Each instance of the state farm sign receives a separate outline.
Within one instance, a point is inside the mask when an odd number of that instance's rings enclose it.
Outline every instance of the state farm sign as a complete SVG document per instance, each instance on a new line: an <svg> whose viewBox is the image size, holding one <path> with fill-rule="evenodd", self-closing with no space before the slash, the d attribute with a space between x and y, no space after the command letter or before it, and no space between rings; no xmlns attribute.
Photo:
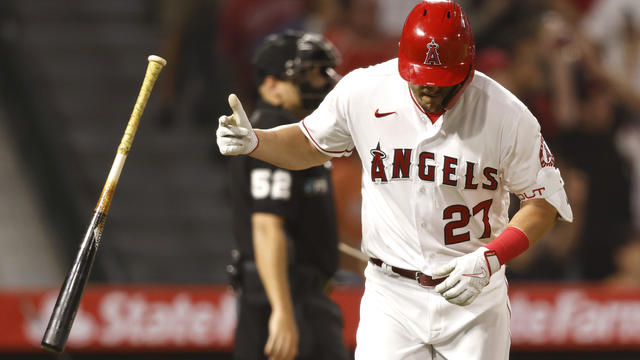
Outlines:
<svg viewBox="0 0 640 360"><path fill-rule="evenodd" d="M230 351L233 345L233 336L236 323L235 295L222 286L114 286L89 286L85 293L66 347L67 351L116 351L120 352L146 350L193 351ZM510 287L512 348L518 350L554 350L626 349L640 350L640 291L636 289L620 289L588 285L548 285L520 284ZM0 291L0 351L41 351L40 342L57 296L57 290ZM349 347L354 348L362 288L336 287L331 296L341 307L344 318L344 338Z"/></svg>
<svg viewBox="0 0 640 360"><path fill-rule="evenodd" d="M236 321L235 296L222 288L136 288L91 288L85 293L81 307L75 319L67 344L67 350L143 349L147 348L180 349L231 349ZM26 342L38 348L58 292L50 291L39 296L23 294L13 299L23 316L24 321L13 322L18 327L13 329L13 333L22 333ZM12 344L4 343L0 347L12 347Z"/></svg>
<svg viewBox="0 0 640 360"><path fill-rule="evenodd" d="M511 332L513 345L522 348L581 348L585 349L598 348L640 348L640 294L638 290L610 288L593 286L520 286L509 291L512 310Z"/></svg>

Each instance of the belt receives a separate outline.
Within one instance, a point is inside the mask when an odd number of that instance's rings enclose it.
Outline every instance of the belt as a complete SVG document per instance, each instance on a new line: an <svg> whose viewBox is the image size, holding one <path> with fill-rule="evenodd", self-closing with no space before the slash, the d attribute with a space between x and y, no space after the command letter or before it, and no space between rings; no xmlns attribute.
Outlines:
<svg viewBox="0 0 640 360"><path fill-rule="evenodd" d="M415 280L419 283L418 284L424 287L428 287L435 286L444 281L446 277L435 279L430 276L423 273L419 271L403 269L394 266L390 266L381 260L377 258L369 258L369 262L375 265L384 269L390 269L394 273L408 279Z"/></svg>

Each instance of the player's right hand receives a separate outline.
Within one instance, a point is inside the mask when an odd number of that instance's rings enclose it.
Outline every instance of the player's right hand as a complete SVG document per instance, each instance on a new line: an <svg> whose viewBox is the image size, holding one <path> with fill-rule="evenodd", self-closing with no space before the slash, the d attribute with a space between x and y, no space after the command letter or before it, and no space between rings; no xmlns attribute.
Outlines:
<svg viewBox="0 0 640 360"><path fill-rule="evenodd" d="M219 125L216 134L218 147L223 155L242 155L251 153L258 147L258 139L236 94L230 94L228 100L233 113L231 116L224 115L219 118Z"/></svg>

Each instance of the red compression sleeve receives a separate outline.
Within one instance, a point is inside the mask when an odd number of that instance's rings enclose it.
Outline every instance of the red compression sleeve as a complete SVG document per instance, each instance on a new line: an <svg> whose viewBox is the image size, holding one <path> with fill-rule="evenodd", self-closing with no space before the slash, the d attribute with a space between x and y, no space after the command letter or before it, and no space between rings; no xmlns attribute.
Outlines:
<svg viewBox="0 0 640 360"><path fill-rule="evenodd" d="M521 254L529 248L529 240L526 234L516 227L509 226L498 236L486 246L489 250L494 250L501 265L506 263Z"/></svg>

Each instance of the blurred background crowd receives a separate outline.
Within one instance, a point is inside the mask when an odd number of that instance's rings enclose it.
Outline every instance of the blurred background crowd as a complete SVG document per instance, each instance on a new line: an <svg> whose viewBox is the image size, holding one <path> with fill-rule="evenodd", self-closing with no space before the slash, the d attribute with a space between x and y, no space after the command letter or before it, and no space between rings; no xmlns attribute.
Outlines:
<svg viewBox="0 0 640 360"><path fill-rule="evenodd" d="M213 0L3 1L0 9L0 286L57 286L66 272L90 217L138 91L149 54L162 55L168 61L144 115L114 198L92 279L97 282L134 283L225 283L232 245L227 190L234 180L227 176L225 159L218 154L214 136L218 116L229 112L226 97L231 92L237 93L250 112L255 98L250 60L254 49L267 34L292 28L322 33L336 45L342 55L341 74L395 57L403 20L417 0ZM461 0L473 30L477 46L477 67L518 96L536 116L563 175L576 220L572 224L561 223L531 250L509 265L510 281L583 281L640 286L640 0ZM356 156L333 160L341 241L357 248L360 237L360 164ZM342 273L344 281L358 281L358 277ZM345 256L343 264L356 261Z"/></svg>

